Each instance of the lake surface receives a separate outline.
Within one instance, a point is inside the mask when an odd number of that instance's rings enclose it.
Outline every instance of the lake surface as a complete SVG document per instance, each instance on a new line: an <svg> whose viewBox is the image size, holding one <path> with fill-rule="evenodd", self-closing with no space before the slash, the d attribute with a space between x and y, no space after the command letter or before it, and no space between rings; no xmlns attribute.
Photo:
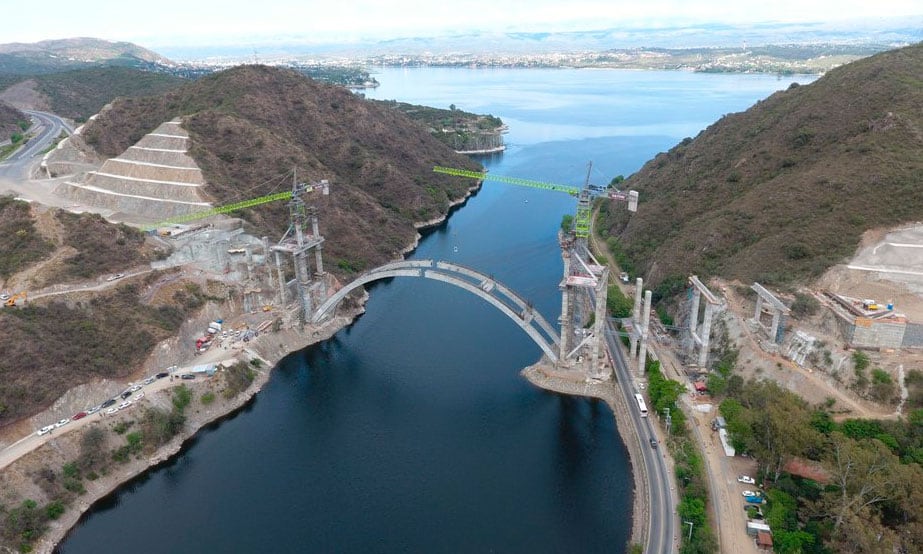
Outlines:
<svg viewBox="0 0 923 554"><path fill-rule="evenodd" d="M90 511L57 550L68 553L126 550L137 553L266 552L623 552L629 535L632 501L630 467L610 410L601 402L560 396L536 389L517 374L542 353L520 328L487 303L460 289L424 279L396 279L372 286L366 313L328 342L287 356L257 398L238 414L204 431L171 462L121 488ZM814 78L631 71L413 68L377 70L381 86L365 96L492 114L509 124L506 153L483 160L492 173L581 186L592 161L591 181L604 185L616 174L630 175L652 156L697 133L725 113L740 111L792 82L807 83ZM575 210L575 200L565 195L489 182L444 224L428 233L411 257L452 260L491 275L531 300L550 322L559 316L562 263L555 236L562 216Z"/></svg>

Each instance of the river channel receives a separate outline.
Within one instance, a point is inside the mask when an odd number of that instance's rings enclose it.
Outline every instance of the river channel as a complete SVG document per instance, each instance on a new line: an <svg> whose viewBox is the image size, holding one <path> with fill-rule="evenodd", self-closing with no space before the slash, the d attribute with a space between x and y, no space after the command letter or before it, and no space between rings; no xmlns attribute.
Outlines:
<svg viewBox="0 0 923 554"><path fill-rule="evenodd" d="M56 551L68 554L107 551L142 553L313 552L361 553L382 552L619 552L625 548L630 528L632 500L630 465L610 410L604 403L552 394L533 387L517 373L540 358L541 350L505 315L468 292L435 281L399 278L371 286L366 313L330 340L284 358L255 400L237 414L204 430L175 459L126 485L91 509ZM581 186L592 161L591 181L605 185L615 174L629 175L657 153L698 132L726 113L740 111L794 81L805 83L813 78L641 71L387 68L374 72L381 85L365 96L496 115L509 125L506 153L482 160L492 173ZM562 216L573 212L576 201L567 195L489 182L439 228L428 231L412 257L452 260L491 275L531 301L550 322L557 320L562 263L555 236Z"/></svg>

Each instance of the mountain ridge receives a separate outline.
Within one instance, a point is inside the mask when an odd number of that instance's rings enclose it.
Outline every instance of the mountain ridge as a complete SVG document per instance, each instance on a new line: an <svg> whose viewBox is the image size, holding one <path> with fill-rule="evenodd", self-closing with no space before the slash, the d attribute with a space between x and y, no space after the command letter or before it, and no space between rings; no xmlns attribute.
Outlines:
<svg viewBox="0 0 923 554"><path fill-rule="evenodd" d="M918 108L923 99L923 43L869 57L837 68L815 82L776 93L743 112L729 115L648 162L624 184L641 192L639 211L630 218L603 206L602 227L617 239L625 261L654 284L667 283L662 293L679 292L688 274L711 275L783 285L812 279L853 254L864 230L917 220L923 212L923 191L917 185L923 178L923 162L918 153L923 146L923 117Z"/></svg>

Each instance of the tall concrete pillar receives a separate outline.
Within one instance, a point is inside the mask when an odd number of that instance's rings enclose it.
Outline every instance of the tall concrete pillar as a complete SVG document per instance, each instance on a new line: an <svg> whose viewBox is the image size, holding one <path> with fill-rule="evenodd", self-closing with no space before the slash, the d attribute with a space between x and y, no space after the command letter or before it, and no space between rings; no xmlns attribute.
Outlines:
<svg viewBox="0 0 923 554"><path fill-rule="evenodd" d="M314 248L315 252L315 264L316 274L319 276L324 274L322 255L322 241ZM317 216L313 215L311 220L312 226L312 231L315 238L320 238L319 225Z"/></svg>
<svg viewBox="0 0 923 554"><path fill-rule="evenodd" d="M566 280L570 273L571 259L568 253L564 251L562 256L564 268L564 278L561 283L560 288L562 294L561 323L561 334L559 358L559 363L564 363L568 354L570 351L574 333L573 324L573 304L571 296L571 292L572 288L567 285Z"/></svg>
<svg viewBox="0 0 923 554"><path fill-rule="evenodd" d="M695 336L697 328L699 315L698 315L701 296L701 291L695 288L694 287L689 323L689 331Z"/></svg>
<svg viewBox="0 0 923 554"><path fill-rule="evenodd" d="M781 318L782 315L780 311L774 309L773 314L771 327L770 334L770 340L776 343L777 339L778 331Z"/></svg>
<svg viewBox="0 0 923 554"><path fill-rule="evenodd" d="M701 367L705 367L707 363L707 359L709 351L709 341L711 324L714 308L711 303L707 303L705 309L704 317L702 325L701 338L701 343L699 355L698 364Z"/></svg>
<svg viewBox="0 0 923 554"><path fill-rule="evenodd" d="M600 371L600 346L604 339L604 335L606 327L607 309L608 275L608 268L604 267L600 276L595 293L594 333L595 337L591 358L591 370L590 374L599 377L604 377L608 376L609 371Z"/></svg>
<svg viewBox="0 0 923 554"><path fill-rule="evenodd" d="M285 285L284 275L281 262L281 255L279 251L274 251L279 288L279 295L280 307L284 308L286 304Z"/></svg>
<svg viewBox="0 0 923 554"><path fill-rule="evenodd" d="M633 323L638 324L640 323L641 310L643 289L643 278L636 278L636 287L634 303L632 315L632 319Z"/></svg>
<svg viewBox="0 0 923 554"><path fill-rule="evenodd" d="M638 367L639 374L643 374L645 370L645 365L647 353L647 344L649 332L649 322L651 307L652 291L648 290L645 293L645 298L641 326L641 332L640 347L638 359Z"/></svg>
<svg viewBox="0 0 923 554"><path fill-rule="evenodd" d="M245 245L245 255L247 271L247 277L248 281L252 281L253 277L253 254L251 245Z"/></svg>

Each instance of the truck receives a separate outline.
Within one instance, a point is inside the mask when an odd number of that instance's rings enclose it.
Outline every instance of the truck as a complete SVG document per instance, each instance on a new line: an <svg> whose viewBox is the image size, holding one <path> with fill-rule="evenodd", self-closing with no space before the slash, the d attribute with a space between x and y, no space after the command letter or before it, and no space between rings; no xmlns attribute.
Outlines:
<svg viewBox="0 0 923 554"><path fill-rule="evenodd" d="M216 331L220 331L222 330L222 326L223 320L216 320L209 323L208 326L210 328L216 329Z"/></svg>
<svg viewBox="0 0 923 554"><path fill-rule="evenodd" d="M761 496L745 496L744 498L747 503L754 504L761 504L765 501L764 500Z"/></svg>

